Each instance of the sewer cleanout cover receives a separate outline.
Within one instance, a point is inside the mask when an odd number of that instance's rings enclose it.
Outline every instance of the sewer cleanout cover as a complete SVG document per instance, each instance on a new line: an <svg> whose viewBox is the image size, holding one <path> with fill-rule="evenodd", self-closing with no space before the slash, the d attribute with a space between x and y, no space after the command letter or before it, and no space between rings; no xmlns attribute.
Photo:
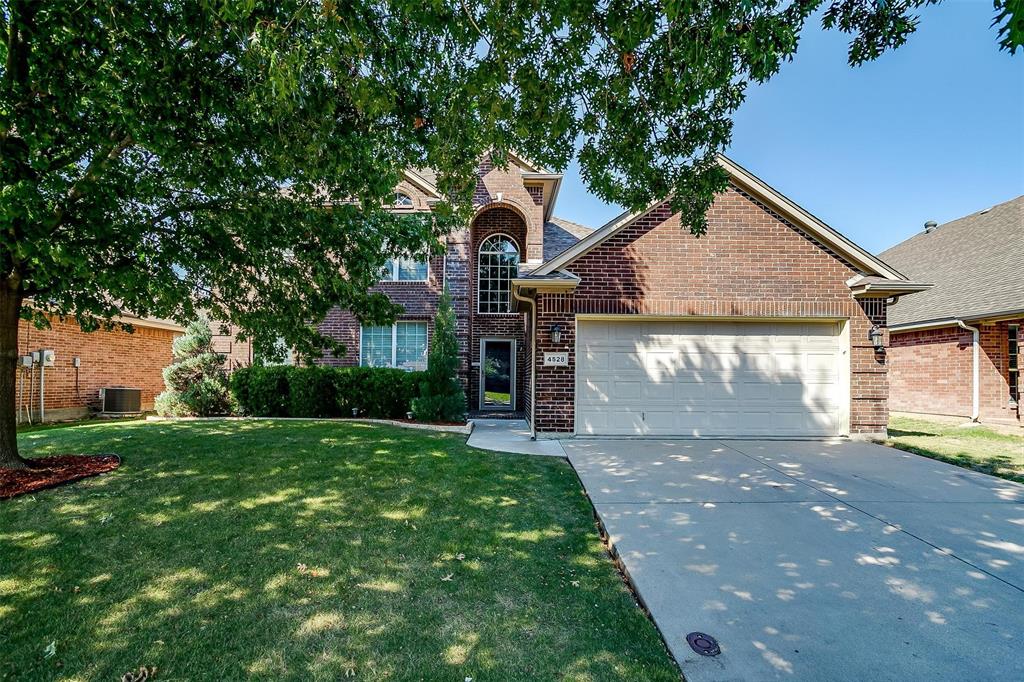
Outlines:
<svg viewBox="0 0 1024 682"><path fill-rule="evenodd" d="M686 635L686 640L690 647L697 653L704 656L715 656L721 653L719 645L713 636L700 632L693 632Z"/></svg>

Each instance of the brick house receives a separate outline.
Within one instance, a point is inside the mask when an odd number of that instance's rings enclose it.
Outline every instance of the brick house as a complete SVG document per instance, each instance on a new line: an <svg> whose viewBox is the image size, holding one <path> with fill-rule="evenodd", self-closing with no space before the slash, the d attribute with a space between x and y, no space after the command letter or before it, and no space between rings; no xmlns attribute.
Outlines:
<svg viewBox="0 0 1024 682"><path fill-rule="evenodd" d="M1021 399L1022 335L1024 331L1024 195L1012 200L944 224L926 223L924 231L882 253L880 257L911 277L934 283L934 288L894 305L890 312L890 408L896 411L964 417L988 422L1021 425Z"/></svg>
<svg viewBox="0 0 1024 682"><path fill-rule="evenodd" d="M133 325L134 333L129 333L124 330L83 332L75 319L62 320L52 317L50 329L39 329L22 319L19 325L18 348L19 357L44 349L54 351L53 366L18 367L16 393L17 417L18 421L39 421L41 410L47 422L80 418L89 414L91 405L97 406L100 388L118 386L141 388L142 409L152 410L155 396L165 389L161 371L172 361L171 346L174 338L184 331L182 327L168 320L125 317L119 320ZM39 388L43 385L42 411L40 407Z"/></svg>
<svg viewBox="0 0 1024 682"><path fill-rule="evenodd" d="M320 329L347 344L349 354L321 362L424 368L432 317L443 285L452 292L462 353L461 373L471 411L522 412L537 435L828 436L879 437L887 429L888 366L883 346L889 303L923 288L839 234L730 160L720 159L731 180L710 211L708 235L695 239L663 201L636 213L623 214L594 231L552 217L562 178L513 155L505 169L484 158L479 168L472 223L448 237L445 252L424 262L410 258L389 264L379 288L406 309L393 326L362 328L350 312L335 310ZM438 196L430 171L409 171L396 190L395 211L428 211Z"/></svg>

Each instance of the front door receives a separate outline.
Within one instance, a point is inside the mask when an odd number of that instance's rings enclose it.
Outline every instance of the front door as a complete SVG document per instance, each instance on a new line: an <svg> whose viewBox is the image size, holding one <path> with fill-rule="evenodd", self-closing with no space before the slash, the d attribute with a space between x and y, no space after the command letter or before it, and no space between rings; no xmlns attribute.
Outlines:
<svg viewBox="0 0 1024 682"><path fill-rule="evenodd" d="M481 381L480 410L514 410L515 370L514 340L482 340L481 356Z"/></svg>

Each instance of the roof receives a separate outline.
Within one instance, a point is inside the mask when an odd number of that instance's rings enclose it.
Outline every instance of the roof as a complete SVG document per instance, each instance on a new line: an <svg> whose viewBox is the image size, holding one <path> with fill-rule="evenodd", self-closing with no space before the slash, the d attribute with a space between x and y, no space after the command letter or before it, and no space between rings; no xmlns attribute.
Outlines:
<svg viewBox="0 0 1024 682"><path fill-rule="evenodd" d="M803 209L745 169L723 155L719 155L718 160L734 184L764 203L842 257L861 270L862 275L876 275L891 280L907 281L905 276L859 246ZM665 200L656 200L640 211L624 212L590 234L575 245L555 256L537 269L535 274L542 275L556 271L603 242L662 204Z"/></svg>
<svg viewBox="0 0 1024 682"><path fill-rule="evenodd" d="M1006 202L936 227L929 233L922 232L880 254L883 259L912 278L934 283L933 289L902 300L889 311L889 325L893 327L950 319L981 319L1024 310L1024 195Z"/></svg>
<svg viewBox="0 0 1024 682"><path fill-rule="evenodd" d="M593 229L568 220L556 217L552 217L544 226L543 261L550 260L563 251L569 248L592 233Z"/></svg>

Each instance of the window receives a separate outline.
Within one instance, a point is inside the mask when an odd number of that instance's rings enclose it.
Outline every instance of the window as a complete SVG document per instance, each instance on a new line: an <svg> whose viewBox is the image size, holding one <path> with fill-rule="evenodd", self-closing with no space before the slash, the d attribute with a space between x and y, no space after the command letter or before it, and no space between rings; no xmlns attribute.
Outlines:
<svg viewBox="0 0 1024 682"><path fill-rule="evenodd" d="M519 263L519 252L514 242L507 236L499 234L487 238L480 246L478 265L478 311L482 313L505 313L510 311L510 296L511 279L517 276Z"/></svg>
<svg viewBox="0 0 1024 682"><path fill-rule="evenodd" d="M426 260L419 260L411 258L399 258L397 259L388 259L385 263L382 273L381 281L426 281L428 277L428 264Z"/></svg>
<svg viewBox="0 0 1024 682"><path fill-rule="evenodd" d="M397 208L414 208L414 203L410 196L401 192L396 192L394 199L393 206Z"/></svg>
<svg viewBox="0 0 1024 682"><path fill-rule="evenodd" d="M408 371L425 370L427 366L427 322L399 322L391 326L361 327L360 365L374 367L396 367Z"/></svg>
<svg viewBox="0 0 1024 682"><path fill-rule="evenodd" d="M1019 325L1009 325L1008 330L1008 372L1009 396L1011 405L1019 405L1020 401L1020 391L1021 387L1020 378L1020 329Z"/></svg>

